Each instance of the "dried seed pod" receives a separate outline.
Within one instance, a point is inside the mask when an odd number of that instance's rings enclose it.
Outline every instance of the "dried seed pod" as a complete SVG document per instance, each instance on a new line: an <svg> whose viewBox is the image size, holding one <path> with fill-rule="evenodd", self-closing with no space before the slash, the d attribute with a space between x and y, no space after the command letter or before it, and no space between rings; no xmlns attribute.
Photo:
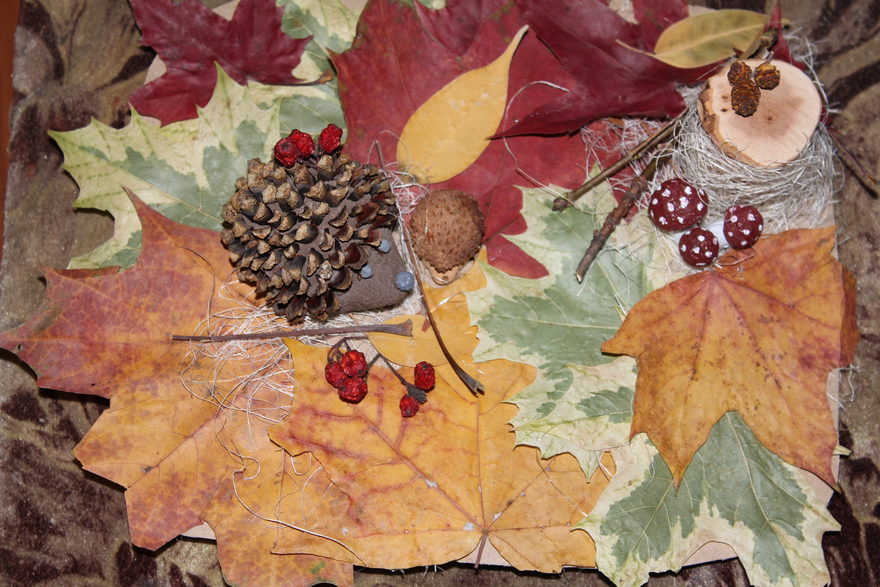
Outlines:
<svg viewBox="0 0 880 587"><path fill-rule="evenodd" d="M757 66L754 75L754 81L759 88L765 90L771 90L777 87L780 82L780 72L774 65L769 62L764 62Z"/></svg>
<svg viewBox="0 0 880 587"><path fill-rule="evenodd" d="M760 99L760 90L754 81L750 79L732 86L731 91L731 105L736 114L745 117L753 115L757 109Z"/></svg>
<svg viewBox="0 0 880 587"><path fill-rule="evenodd" d="M421 200L413 213L411 224L412 241L414 250L417 255L439 273L448 272L467 263L479 250L483 235L483 217L475 200L463 192L456 190L440 190L431 192Z"/></svg>
<svg viewBox="0 0 880 587"><path fill-rule="evenodd" d="M735 61L730 67L727 74L727 78L731 85L736 85L750 79L752 75L752 71L748 64L741 61Z"/></svg>

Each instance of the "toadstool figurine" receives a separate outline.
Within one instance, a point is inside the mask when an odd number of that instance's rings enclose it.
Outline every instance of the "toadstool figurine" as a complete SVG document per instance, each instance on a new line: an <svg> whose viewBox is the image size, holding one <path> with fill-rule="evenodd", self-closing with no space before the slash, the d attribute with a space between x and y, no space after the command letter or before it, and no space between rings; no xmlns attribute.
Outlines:
<svg viewBox="0 0 880 587"><path fill-rule="evenodd" d="M763 227L763 219L761 214L754 206L748 205L729 206L725 214L723 228L723 234L731 248L738 249L748 248L755 244L762 233Z"/></svg>
<svg viewBox="0 0 880 587"><path fill-rule="evenodd" d="M697 188L681 178L673 178L663 182L658 189L653 192L649 198L648 213L651 220L658 228L668 231L677 231L686 229L698 223L706 214L708 207L708 199L706 193L701 189Z"/></svg>
<svg viewBox="0 0 880 587"><path fill-rule="evenodd" d="M719 251L719 242L715 235L710 231L704 228L697 227L689 230L682 235L679 240L679 250L683 260L690 265L697 267L705 267L711 264L717 256Z"/></svg>

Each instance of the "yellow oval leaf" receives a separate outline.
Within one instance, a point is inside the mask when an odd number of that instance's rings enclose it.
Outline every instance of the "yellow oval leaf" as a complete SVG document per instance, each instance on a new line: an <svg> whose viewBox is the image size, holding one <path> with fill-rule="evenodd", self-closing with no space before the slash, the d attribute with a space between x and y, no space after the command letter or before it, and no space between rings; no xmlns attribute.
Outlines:
<svg viewBox="0 0 880 587"><path fill-rule="evenodd" d="M738 9L727 9L702 13L682 20L668 27L658 39L652 56L670 65L681 68L694 68L711 64L735 55L737 51L742 53L751 47L755 47L757 41L764 32L769 16L756 12Z"/></svg>
<svg viewBox="0 0 880 587"><path fill-rule="evenodd" d="M402 130L397 149L397 160L401 169L412 174L422 183L438 183L457 175L473 163L489 144L488 137L494 134L503 117L507 98L509 66L516 48L528 27L523 27L517 33L503 54L486 66L466 72L453 80L425 101L411 116Z"/></svg>

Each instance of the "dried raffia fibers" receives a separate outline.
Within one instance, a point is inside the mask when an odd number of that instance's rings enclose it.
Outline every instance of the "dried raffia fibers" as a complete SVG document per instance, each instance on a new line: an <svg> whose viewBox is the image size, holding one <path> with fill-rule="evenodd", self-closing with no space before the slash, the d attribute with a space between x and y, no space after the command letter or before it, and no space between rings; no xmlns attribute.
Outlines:
<svg viewBox="0 0 880 587"><path fill-rule="evenodd" d="M669 167L657 178L662 180L671 175L686 178L709 193L710 205L706 221L710 223L723 217L725 211L730 205L749 204L758 207L765 219L765 232L774 233L797 227L814 227L823 224L822 217L832 200L837 174L835 167L833 142L826 128L820 124L807 146L795 160L776 168L757 167L735 160L722 152L703 129L696 106L693 99L681 121L676 138L668 147L671 157Z"/></svg>

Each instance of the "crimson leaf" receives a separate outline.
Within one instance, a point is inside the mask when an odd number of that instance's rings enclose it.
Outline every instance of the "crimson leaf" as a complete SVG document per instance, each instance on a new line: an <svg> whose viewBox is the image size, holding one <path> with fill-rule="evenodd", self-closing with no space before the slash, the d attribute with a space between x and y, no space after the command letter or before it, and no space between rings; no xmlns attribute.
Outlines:
<svg viewBox="0 0 880 587"><path fill-rule="evenodd" d="M548 46L576 81L570 92L544 103L500 134L507 136L530 134L555 134L575 131L591 121L608 116L637 116L660 117L673 116L682 111L684 104L676 89L676 83L693 83L706 73L707 68L683 69L672 67L621 44L651 52L659 35L667 26L687 16L687 5L682 1L664 2L634 1L634 12L639 24L629 23L600 0L516 0L525 20Z"/></svg>
<svg viewBox="0 0 880 587"><path fill-rule="evenodd" d="M131 98L132 106L140 113L158 118L163 124L196 117L197 107L204 106L210 100L217 78L215 62L238 83L243 84L249 79L268 84L288 84L299 81L290 74L299 63L302 52L309 39L292 39L281 31L281 10L273 0L241 0L231 20L226 20L195 0L186 0L176 5L167 0L131 0L136 20L143 33L143 43L152 47L167 66L167 73L136 91Z"/></svg>

